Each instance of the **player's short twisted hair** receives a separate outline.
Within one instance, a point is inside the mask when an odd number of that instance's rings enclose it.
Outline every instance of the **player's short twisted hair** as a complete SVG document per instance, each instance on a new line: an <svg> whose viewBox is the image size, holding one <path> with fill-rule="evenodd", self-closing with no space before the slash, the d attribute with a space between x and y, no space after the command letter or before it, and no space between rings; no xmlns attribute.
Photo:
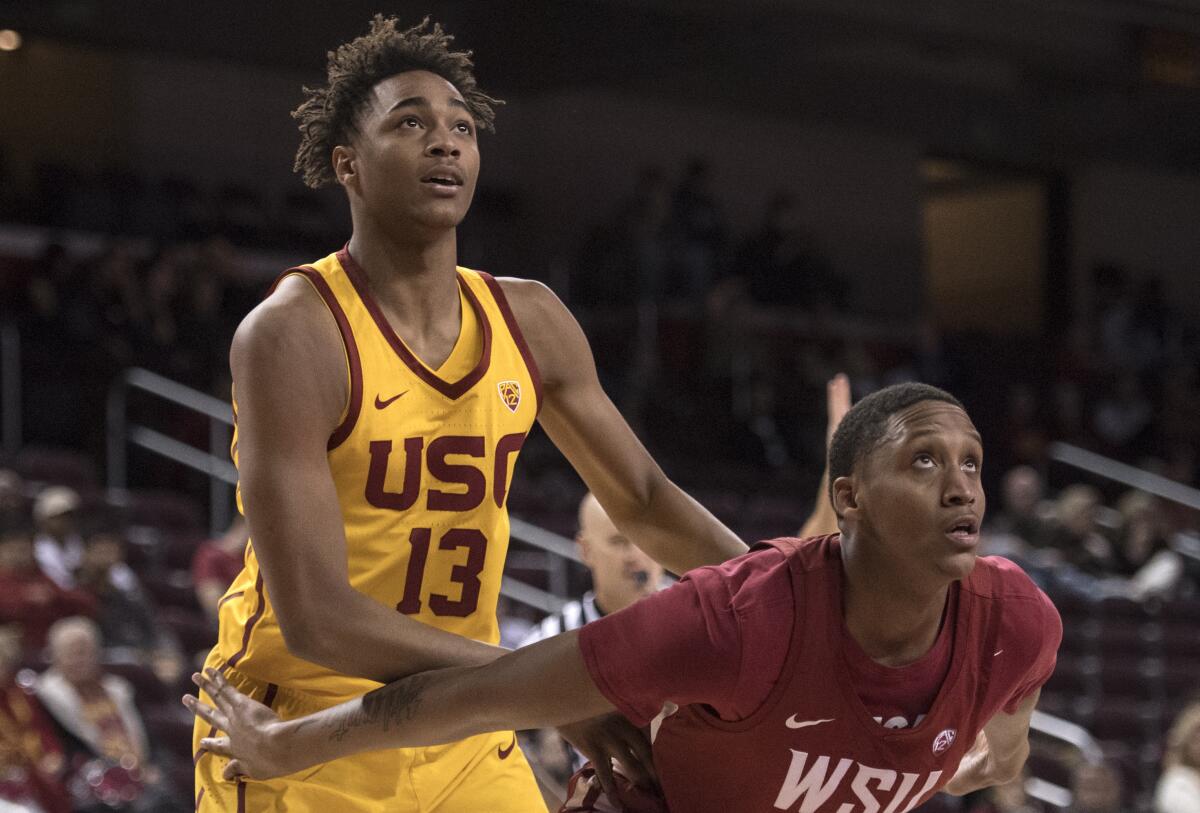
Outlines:
<svg viewBox="0 0 1200 813"><path fill-rule="evenodd" d="M368 33L342 45L327 54L327 77L325 86L303 87L306 99L292 114L298 121L301 138L293 170L301 174L308 187L316 188L336 182L331 161L332 150L357 131L357 118L375 85L388 77L411 70L424 70L437 74L455 86L463 98L478 127L485 130L493 130L494 106L503 103L482 92L477 86L470 51L451 51L449 47L454 38L427 17L418 25L400 30L396 18L377 14L371 21Z"/></svg>
<svg viewBox="0 0 1200 813"><path fill-rule="evenodd" d="M893 385L870 394L854 405L843 418L831 440L829 452L829 485L831 498L833 482L839 477L850 475L855 467L876 447L884 436L891 416L917 403L924 401L943 401L965 410L961 402L951 394L931 385L910 382Z"/></svg>

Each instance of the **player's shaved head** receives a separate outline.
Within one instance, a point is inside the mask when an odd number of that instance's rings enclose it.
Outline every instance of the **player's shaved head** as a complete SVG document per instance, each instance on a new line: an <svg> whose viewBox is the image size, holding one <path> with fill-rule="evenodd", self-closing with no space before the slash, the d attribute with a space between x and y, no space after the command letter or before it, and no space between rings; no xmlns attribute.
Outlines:
<svg viewBox="0 0 1200 813"><path fill-rule="evenodd" d="M923 401L943 401L966 411L960 401L948 392L926 384L909 382L890 386L868 395L853 406L841 421L830 443L829 456L829 471L830 493L837 478L851 475L855 469L884 439L893 416Z"/></svg>
<svg viewBox="0 0 1200 813"><path fill-rule="evenodd" d="M366 104L374 87L386 78L409 71L429 71L451 83L458 91L477 126L485 130L493 130L495 106L502 103L481 91L477 86L470 52L449 50L453 37L427 18L412 28L400 29L396 18L376 14L367 33L328 53L327 82L322 86L304 88L307 99L291 114L298 120L302 137L293 168L314 189L337 181L330 161L334 147L345 144L357 130L357 117Z"/></svg>

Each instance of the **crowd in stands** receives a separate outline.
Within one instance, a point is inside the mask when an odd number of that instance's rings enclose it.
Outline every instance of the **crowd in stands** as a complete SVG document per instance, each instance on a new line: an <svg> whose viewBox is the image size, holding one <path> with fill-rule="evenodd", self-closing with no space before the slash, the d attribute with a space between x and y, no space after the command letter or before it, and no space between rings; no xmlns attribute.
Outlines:
<svg viewBox="0 0 1200 813"><path fill-rule="evenodd" d="M1127 269L1101 264L1092 272L1088 310L1032 339L944 334L921 316L895 331L878 331L849 270L836 268L806 229L793 197L774 195L754 232L738 236L727 222L705 161L693 160L673 179L664 170L646 170L619 209L580 238L580 252L561 291L590 333L605 384L675 478L746 539L794 533L823 461L822 385L835 371L849 372L857 398L882 385L915 378L946 387L966 401L988 444L986 480L993 502L984 536L988 551L1015 558L1053 596L1068 623L1061 668L1044 695L1046 709L1104 733L1105 758L1073 765L1058 778L1075 792L1072 810L1192 813L1200 788L1200 604L1200 520L1197 513L1143 491L1126 490L1050 463L1050 443L1066 441L1194 487L1200 462L1200 333L1152 278L1139 282ZM242 523L202 545L198 531L151 546L102 497L0 470L0 727L3 731L0 800L32 799L48 813L94 804L170 810L191 772L174 773L191 743L161 741L162 732L186 732L186 721L170 717L157 701L175 698L193 660L214 634L216 604L240 565L247 532ZM22 340L24 431L28 443L65 445L102 458L105 393L119 371L139 365L226 400L229 394L227 351L234 327L264 292L268 279L244 273L237 248L277 233L260 224L245 196L229 192L224 222L197 215L185 188L177 202L154 215L166 225L142 231L125 215L96 225L58 213L47 225L115 232L99 253L74 255L53 237L36 258L0 256L0 321L18 326ZM570 535L582 487L539 437L527 443L510 501L513 512ZM976 813L1041 809L1018 782L971 798L965 808ZM171 435L207 443L207 426L173 414ZM132 485L183 484L145 460ZM537 621L514 609L503 622L513 645ZM571 758L553 739L529 745L563 771ZM293 236L314 257L338 244L326 225L320 246ZM83 708L91 728L76 731L60 719L65 707L76 722ZM1129 666L1130 684L1113 692L1116 661ZM1115 725L1102 715L1128 700L1131 711Z"/></svg>
<svg viewBox="0 0 1200 813"><path fill-rule="evenodd" d="M200 655L215 638L215 604L229 582L235 546L246 544L245 526L238 524L222 537L203 542L199 527L180 542L185 555L164 562L169 527L143 528L126 507L95 487L82 494L71 487L26 480L13 470L0 468L0 810L6 802L31 811L175 811L185 809L190 787L190 716L176 704ZM182 569L190 555L195 557L195 579ZM170 595L172 584L184 594ZM212 582L228 579L218 590Z"/></svg>

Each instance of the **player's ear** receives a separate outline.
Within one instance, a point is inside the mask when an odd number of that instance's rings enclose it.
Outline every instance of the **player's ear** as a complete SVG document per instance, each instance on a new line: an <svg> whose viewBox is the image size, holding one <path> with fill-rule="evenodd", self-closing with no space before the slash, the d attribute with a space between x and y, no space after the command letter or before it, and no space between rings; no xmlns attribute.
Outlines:
<svg viewBox="0 0 1200 813"><path fill-rule="evenodd" d="M853 475L837 477L832 484L832 500L834 510L840 521L848 519L856 519L858 511L856 482Z"/></svg>
<svg viewBox="0 0 1200 813"><path fill-rule="evenodd" d="M333 150L331 158L335 175L339 184L346 186L352 186L357 179L357 156L353 147L338 144Z"/></svg>
<svg viewBox="0 0 1200 813"><path fill-rule="evenodd" d="M575 541L582 560L584 565L591 569L593 566L590 545L584 533L581 531L575 535Z"/></svg>

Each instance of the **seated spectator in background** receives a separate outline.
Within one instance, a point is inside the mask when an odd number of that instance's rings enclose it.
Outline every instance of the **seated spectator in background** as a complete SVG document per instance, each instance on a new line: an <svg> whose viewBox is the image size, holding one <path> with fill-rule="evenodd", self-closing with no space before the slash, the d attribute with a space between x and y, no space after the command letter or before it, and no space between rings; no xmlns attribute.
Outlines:
<svg viewBox="0 0 1200 813"><path fill-rule="evenodd" d="M41 490L35 501L33 514L37 530L35 541L35 557L43 572L63 588L74 587L74 573L83 559L84 543L78 527L78 513L81 502L78 494L73 489L62 486L52 486Z"/></svg>
<svg viewBox="0 0 1200 813"><path fill-rule="evenodd" d="M101 632L103 647L112 654L151 666L163 683L172 684L182 675L183 663L178 643L157 621L154 607L136 576L125 562L125 542L117 532L103 531L89 536L77 577L80 587L93 595L97 603L96 619Z"/></svg>
<svg viewBox="0 0 1200 813"><path fill-rule="evenodd" d="M223 535L203 542L197 549L191 562L191 571L198 603L215 627L217 622L219 601L242 568L245 550L249 537L248 525L242 516L238 515Z"/></svg>
<svg viewBox="0 0 1200 813"><path fill-rule="evenodd" d="M1122 802L1123 791L1120 776L1114 767L1106 762L1093 763L1083 762L1076 767L1073 773L1071 782L1072 802L1067 810L1071 813L1124 813Z"/></svg>
<svg viewBox="0 0 1200 813"><path fill-rule="evenodd" d="M57 724L74 772L78 777L99 772L103 778L99 783L77 782L68 785L76 799L76 809L137 811L168 810L159 770L152 765L149 744L142 721L134 702L134 690L126 680L118 676L104 673L100 661L100 632L95 623L85 618L74 617L57 621L49 633L51 667L36 680L36 695Z"/></svg>
<svg viewBox="0 0 1200 813"><path fill-rule="evenodd" d="M1077 484L1068 487L1061 492L1055 504L1054 520L1046 535L1047 546L1057 551L1065 562L1091 575L1102 575L1113 570L1113 546L1101 531L1096 517L1101 507L1101 496L1098 490L1089 485Z"/></svg>
<svg viewBox="0 0 1200 813"><path fill-rule="evenodd" d="M23 644L26 654L37 654L44 645L47 631L56 620L74 615L92 615L95 611L95 601L87 594L78 590L62 588L42 572L35 561L32 531L27 522L17 519L6 525L0 525L0 624L17 624L23 635Z"/></svg>
<svg viewBox="0 0 1200 813"><path fill-rule="evenodd" d="M1002 506L996 517L989 525L989 534L1015 537L1027 547L1035 546L1043 541L1046 531L1046 524L1042 514L1042 503L1044 495L1044 485L1041 475L1032 466L1020 465L1009 470L1004 476L1002 483Z"/></svg>
<svg viewBox="0 0 1200 813"><path fill-rule="evenodd" d="M1183 576L1184 566L1180 556L1169 548L1168 531L1156 498L1146 492L1132 490L1123 495L1116 505L1122 520L1121 535L1114 557L1115 574L1129 579L1129 596L1137 600L1170 594Z"/></svg>
<svg viewBox="0 0 1200 813"><path fill-rule="evenodd" d="M1195 702L1184 709L1168 733L1165 753L1163 758L1164 772L1160 778L1155 792L1154 807L1155 813L1200 813L1200 702Z"/></svg>
<svg viewBox="0 0 1200 813"><path fill-rule="evenodd" d="M70 801L62 781L67 766L63 750L45 713L31 692L16 683L15 676L22 657L19 629L11 626L0 628L0 810L39 811L46 813L70 813Z"/></svg>

